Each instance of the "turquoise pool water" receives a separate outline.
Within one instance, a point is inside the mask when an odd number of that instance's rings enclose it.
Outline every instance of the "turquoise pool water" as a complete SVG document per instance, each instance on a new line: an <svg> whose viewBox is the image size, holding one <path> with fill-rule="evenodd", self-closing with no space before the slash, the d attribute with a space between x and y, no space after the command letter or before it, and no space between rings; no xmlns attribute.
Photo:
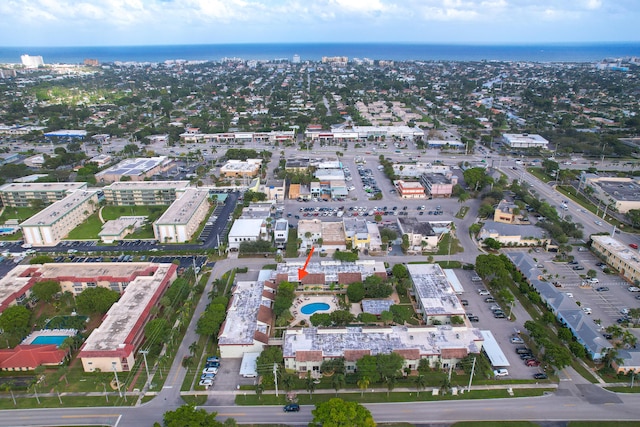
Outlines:
<svg viewBox="0 0 640 427"><path fill-rule="evenodd" d="M36 345L55 344L59 347L64 341L67 337L68 336L54 336L48 335L44 336L38 336L30 343Z"/></svg>
<svg viewBox="0 0 640 427"><path fill-rule="evenodd" d="M300 310L302 314L309 315L314 313L318 311L322 311L327 310L330 308L329 304L325 303L317 302L316 303L312 303L302 306Z"/></svg>

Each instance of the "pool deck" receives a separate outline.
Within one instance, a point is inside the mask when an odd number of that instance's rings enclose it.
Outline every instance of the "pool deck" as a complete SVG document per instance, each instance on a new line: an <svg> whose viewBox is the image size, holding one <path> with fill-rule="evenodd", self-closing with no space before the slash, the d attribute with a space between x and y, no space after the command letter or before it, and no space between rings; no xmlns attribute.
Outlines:
<svg viewBox="0 0 640 427"><path fill-rule="evenodd" d="M291 309L291 313L294 317L290 325L297 325L302 320L306 321L308 325L311 315L304 315L300 309L307 304L316 303L325 303L329 305L328 310L319 310L313 313L329 313L338 309L338 302L336 297L331 295L323 295L319 296L307 295L299 295L294 301Z"/></svg>

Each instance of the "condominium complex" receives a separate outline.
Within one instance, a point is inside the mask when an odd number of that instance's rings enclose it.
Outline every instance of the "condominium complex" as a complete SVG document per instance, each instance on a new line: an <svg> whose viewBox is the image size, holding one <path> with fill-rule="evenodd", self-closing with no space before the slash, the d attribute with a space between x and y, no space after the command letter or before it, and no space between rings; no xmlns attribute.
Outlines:
<svg viewBox="0 0 640 427"><path fill-rule="evenodd" d="M105 287L123 294L119 301L115 303L103 318L100 326L93 331L81 348L79 355L85 371L92 372L99 368L102 372L127 371L133 367L137 349L144 337L144 326L152 316L152 310L168 286L176 277L177 265L171 264L141 263L53 263L40 265L19 265L0 280L0 313L11 305L24 303L30 297L33 285L40 281L53 280L59 282L63 292L69 292L76 295L88 288Z"/></svg>
<svg viewBox="0 0 640 427"><path fill-rule="evenodd" d="M182 243L188 241L197 229L199 225L205 218L209 209L209 205L208 201L209 195L209 191L192 188L189 188L184 191L182 196L175 201L153 225L155 238L160 242L165 243Z"/></svg>
<svg viewBox="0 0 640 427"><path fill-rule="evenodd" d="M411 278L418 308L418 312L422 313L423 318L427 325L446 324L452 324L451 318L455 316L465 319L465 311L452 285L448 279L443 269L437 264L406 264Z"/></svg>
<svg viewBox="0 0 640 427"><path fill-rule="evenodd" d="M136 205L144 206L157 205L171 205L189 186L189 181L131 181L127 182L115 182L103 188L104 195L108 204L119 206Z"/></svg>
<svg viewBox="0 0 640 427"><path fill-rule="evenodd" d="M26 207L30 206L33 200L42 200L46 205L63 199L69 195L73 191L86 189L87 185L85 182L33 183L12 183L3 185L0 189L0 199L4 207Z"/></svg>
<svg viewBox="0 0 640 427"><path fill-rule="evenodd" d="M158 156L147 158L138 158L126 159L115 165L103 171L99 172L95 175L98 182L103 183L110 183L122 180L125 176L132 181L140 181L167 170L171 167L172 160L166 156Z"/></svg>
<svg viewBox="0 0 640 427"><path fill-rule="evenodd" d="M67 236L68 233L80 224L92 214L98 207L98 195L97 191L93 191L77 190L63 199L56 202L46 208L20 224L24 237L25 243L35 246L54 246Z"/></svg>

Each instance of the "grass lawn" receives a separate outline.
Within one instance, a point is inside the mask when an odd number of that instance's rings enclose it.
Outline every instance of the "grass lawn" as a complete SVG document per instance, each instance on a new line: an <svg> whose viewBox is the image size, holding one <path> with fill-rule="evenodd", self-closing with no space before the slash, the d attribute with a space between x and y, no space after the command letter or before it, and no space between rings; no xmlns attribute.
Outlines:
<svg viewBox="0 0 640 427"><path fill-rule="evenodd" d="M533 422L525 421L466 421L462 422L458 422L451 425L451 427L494 427L492 426L501 427L528 427L539 426L539 424Z"/></svg>
<svg viewBox="0 0 640 427"><path fill-rule="evenodd" d="M126 402L121 398L116 395L110 395L108 403L104 396L67 396L61 395L62 405L57 397L39 397L41 403L39 405L35 397L16 397L16 405L15 407L12 400L9 396L0 400L0 409L29 409L38 408L81 407L104 406L131 406L135 404L136 400L133 396L129 397Z"/></svg>
<svg viewBox="0 0 640 427"><path fill-rule="evenodd" d="M297 231L296 227L289 230L288 239L285 251L285 258L298 258Z"/></svg>
<svg viewBox="0 0 640 427"><path fill-rule="evenodd" d="M613 392L620 393L640 393L640 387L635 387L635 385L632 389L631 387L618 386L616 387L605 387L605 389Z"/></svg>
<svg viewBox="0 0 640 427"><path fill-rule="evenodd" d="M438 249L435 255L443 255L454 254L458 253L463 252L463 249L459 242L457 238L452 238L450 233L445 233L442 238L438 245ZM451 242L450 249L449 246L450 241Z"/></svg>
<svg viewBox="0 0 640 427"><path fill-rule="evenodd" d="M122 216L148 216L152 222L159 218L168 207L168 206L160 205L162 206L105 206L102 211L103 218L105 221L117 219Z"/></svg>
<svg viewBox="0 0 640 427"><path fill-rule="evenodd" d="M6 207L3 213L0 217L0 223L3 224L10 219L17 219L21 222L29 218L37 213L43 209L36 209L29 207Z"/></svg>
<svg viewBox="0 0 640 427"><path fill-rule="evenodd" d="M96 211L95 213L91 215L81 224L75 228L68 234L67 239L72 240L98 239L99 232L101 232L102 224Z"/></svg>
<svg viewBox="0 0 640 427"><path fill-rule="evenodd" d="M387 397L387 392L344 393L338 393L338 397L348 401L354 401L362 403L404 402L423 401L459 400L482 399L507 398L510 397L506 390L501 389L499 390L479 390L455 396L450 394L444 395L433 396L430 390L424 390L418 395L414 392L391 392ZM263 394L259 397L253 392L247 392L247 395L237 395L235 401L236 405L271 405L286 404L286 393L282 393L278 398L273 394ZM308 392L300 392L297 395L297 400L300 405L313 405L327 401L332 398L336 397L336 393L318 394L313 394L310 396ZM540 396L547 390L539 389L515 389L513 397Z"/></svg>
<svg viewBox="0 0 640 427"><path fill-rule="evenodd" d="M543 182L545 183L550 182L553 178L546 174L542 168L527 168L527 171Z"/></svg>
<svg viewBox="0 0 640 427"><path fill-rule="evenodd" d="M571 421L568 423L568 427L634 427L638 426L638 421Z"/></svg>
<svg viewBox="0 0 640 427"><path fill-rule="evenodd" d="M455 215L456 218L463 219L466 215L470 208L466 206L462 206L458 212Z"/></svg>
<svg viewBox="0 0 640 427"><path fill-rule="evenodd" d="M23 234L21 230L19 230L15 232L15 233L7 235L1 235L0 237L0 241L15 241L22 240L23 238Z"/></svg>

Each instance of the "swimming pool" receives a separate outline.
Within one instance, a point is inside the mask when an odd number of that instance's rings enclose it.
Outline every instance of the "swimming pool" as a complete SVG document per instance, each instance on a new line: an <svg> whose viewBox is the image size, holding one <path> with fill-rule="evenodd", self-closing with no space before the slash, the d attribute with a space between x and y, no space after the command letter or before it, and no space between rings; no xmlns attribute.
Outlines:
<svg viewBox="0 0 640 427"><path fill-rule="evenodd" d="M316 302L308 304L302 306L300 310L302 314L309 315L314 313L318 311L324 311L329 309L330 308L329 304L320 302Z"/></svg>
<svg viewBox="0 0 640 427"><path fill-rule="evenodd" d="M16 228L2 227L0 227L0 234L11 234L15 232L16 230Z"/></svg>
<svg viewBox="0 0 640 427"><path fill-rule="evenodd" d="M41 335L34 338L31 344L37 345L54 344L59 347L64 341L69 336L45 335Z"/></svg>

